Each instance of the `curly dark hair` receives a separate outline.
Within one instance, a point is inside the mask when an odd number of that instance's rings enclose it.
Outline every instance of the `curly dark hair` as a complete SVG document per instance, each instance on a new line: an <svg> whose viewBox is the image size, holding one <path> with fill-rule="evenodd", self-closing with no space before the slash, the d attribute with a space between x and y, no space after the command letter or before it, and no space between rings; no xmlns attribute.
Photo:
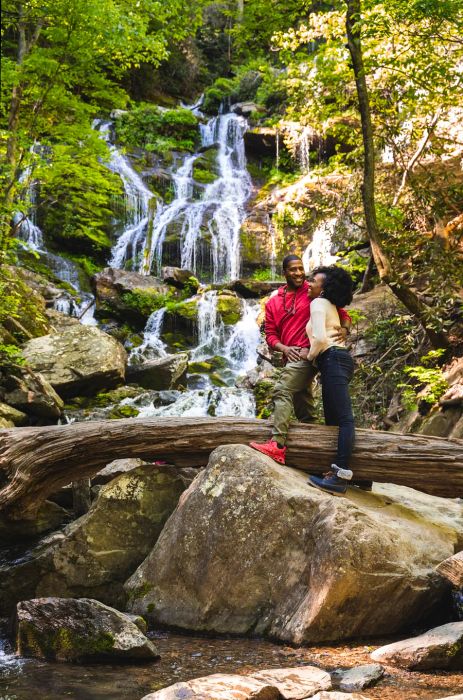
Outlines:
<svg viewBox="0 0 463 700"><path fill-rule="evenodd" d="M350 274L343 268L335 265L329 266L321 266L314 269L311 274L323 274L325 278L323 284L323 297L338 307L343 307L351 303L353 296L352 288L353 284Z"/></svg>

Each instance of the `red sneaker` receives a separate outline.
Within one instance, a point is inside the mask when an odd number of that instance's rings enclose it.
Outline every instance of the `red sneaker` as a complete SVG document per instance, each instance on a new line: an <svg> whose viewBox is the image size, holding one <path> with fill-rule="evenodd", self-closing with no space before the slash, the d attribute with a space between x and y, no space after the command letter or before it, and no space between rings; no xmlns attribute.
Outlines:
<svg viewBox="0 0 463 700"><path fill-rule="evenodd" d="M282 447L283 448L278 447L277 441L271 440L267 441L269 442L263 443L251 442L249 443L251 447L268 456L278 463L285 464L286 450L286 446Z"/></svg>

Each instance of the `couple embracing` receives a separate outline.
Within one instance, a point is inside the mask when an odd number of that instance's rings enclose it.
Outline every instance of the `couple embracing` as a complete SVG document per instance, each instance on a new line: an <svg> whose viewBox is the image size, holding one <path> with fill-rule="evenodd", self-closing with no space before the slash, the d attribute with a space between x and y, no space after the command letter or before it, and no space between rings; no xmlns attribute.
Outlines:
<svg viewBox="0 0 463 700"><path fill-rule="evenodd" d="M265 331L267 343L271 350L282 352L285 363L274 389L274 420L272 438L266 443L251 442L251 447L285 464L287 434L293 413L302 423L312 423L316 421L312 385L315 375L320 371L325 424L339 427L336 462L324 477L311 476L308 481L311 485L334 494L345 494L349 483L371 491L371 482L355 481L349 463L355 440L354 420L349 392L349 384L353 374L353 360L346 347L346 338L351 326L351 319L343 307L352 302L352 279L342 267L333 266L316 268L307 282L302 261L297 255L287 255L283 261L283 272L287 282L267 302L265 312Z"/></svg>

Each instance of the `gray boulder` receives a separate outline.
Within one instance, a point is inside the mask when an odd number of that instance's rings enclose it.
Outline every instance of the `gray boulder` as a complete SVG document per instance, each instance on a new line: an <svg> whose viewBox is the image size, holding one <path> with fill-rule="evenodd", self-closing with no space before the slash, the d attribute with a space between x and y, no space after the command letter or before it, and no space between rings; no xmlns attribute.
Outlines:
<svg viewBox="0 0 463 700"><path fill-rule="evenodd" d="M161 277L163 282L181 289L183 289L188 283L193 291L198 290L199 284L193 273L189 270L181 268L169 266L161 268Z"/></svg>
<svg viewBox="0 0 463 700"><path fill-rule="evenodd" d="M188 366L188 353L176 353L158 359L150 360L139 365L132 365L127 368L127 381L151 390L163 390L174 389L182 382L185 377Z"/></svg>
<svg viewBox="0 0 463 700"><path fill-rule="evenodd" d="M179 477L175 469L146 464L121 475L99 490L97 499L92 505L88 513L72 523L65 529L63 541L54 546L49 571L42 577L36 588L36 595L83 596L91 597L119 607L125 603L123 584L151 550L167 519L174 509L184 488L183 480Z"/></svg>
<svg viewBox="0 0 463 700"><path fill-rule="evenodd" d="M24 559L0 565L0 613L8 614L19 600L41 596L80 597L90 597L117 607L124 606L126 599L123 584L151 550L167 519L176 506L181 493L185 488L183 479L173 468L144 465L120 476L99 490L98 496L87 513L67 526L64 531L43 539Z"/></svg>
<svg viewBox="0 0 463 700"><path fill-rule="evenodd" d="M340 690L349 692L354 691L359 691L376 683L384 676L384 668L379 664L365 664L348 670L343 673L339 683Z"/></svg>
<svg viewBox="0 0 463 700"><path fill-rule="evenodd" d="M418 670L422 671L438 669L453 670L463 670L463 621L449 623L430 630L418 636L381 647L373 652L371 656L373 660L412 670Z"/></svg>
<svg viewBox="0 0 463 700"><path fill-rule="evenodd" d="M0 420L4 421L9 424L3 427L8 427L21 426L26 425L28 421L27 416L24 412L18 410L12 406L4 403L0 402Z"/></svg>
<svg viewBox="0 0 463 700"><path fill-rule="evenodd" d="M449 528L453 511L460 511L458 504L450 502L444 518L445 499L435 499L437 515L430 521L413 510L386 498L350 489L346 498L335 498L306 485L306 474L283 466L245 446L229 445L218 448L211 454L208 466L193 482L164 528L153 550L127 583L131 611L150 616L155 622L197 631L242 634L260 634L297 644L395 633L420 619L439 603L447 586L434 571L434 566L451 553L462 529L460 512Z"/></svg>
<svg viewBox="0 0 463 700"><path fill-rule="evenodd" d="M51 660L78 662L84 660L104 660L109 658L126 659L153 659L159 656L155 646L126 615L95 600L87 599L38 598L18 603L16 624L17 628L16 637L18 653L22 656L31 656Z"/></svg>
<svg viewBox="0 0 463 700"><path fill-rule="evenodd" d="M81 393L95 393L102 388L111 388L124 381L127 356L125 350L119 342L96 327L80 325L69 326L63 333L44 336L28 341L24 347L23 354L35 372L40 372L47 379L59 395L63 397L75 396Z"/></svg>
<svg viewBox="0 0 463 700"><path fill-rule="evenodd" d="M65 404L46 377L41 374L32 372L29 368L16 368L14 374L10 372L3 385L1 391L2 399L8 404L19 411L43 419L57 419L62 413Z"/></svg>

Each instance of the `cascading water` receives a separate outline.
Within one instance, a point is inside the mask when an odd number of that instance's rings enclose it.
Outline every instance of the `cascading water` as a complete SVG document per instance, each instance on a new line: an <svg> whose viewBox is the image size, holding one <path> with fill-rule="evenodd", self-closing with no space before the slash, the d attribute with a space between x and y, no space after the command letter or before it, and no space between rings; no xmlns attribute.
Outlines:
<svg viewBox="0 0 463 700"><path fill-rule="evenodd" d="M329 265L333 264L337 261L338 257L332 254L332 238L338 222L337 217L333 217L319 224L312 235L312 239L303 254L302 259L306 273L310 272L314 268L321 265Z"/></svg>
<svg viewBox="0 0 463 700"><path fill-rule="evenodd" d="M129 161L110 141L112 123L108 121L95 120L93 124L107 144L110 152L109 168L120 176L122 180L125 194L125 209L128 220L122 234L118 238L117 242L112 251L110 266L116 268L122 268L126 261L132 261L132 267L135 268L136 262L142 255L146 239L146 234L149 222L150 202L154 194L147 188L140 177L131 166Z"/></svg>
<svg viewBox="0 0 463 700"><path fill-rule="evenodd" d="M137 364L146 360L164 357L168 354L166 350L166 345L161 338L162 327L165 314L165 307L152 313L147 322L144 332L142 344L131 351L129 358L129 364Z"/></svg>
<svg viewBox="0 0 463 700"><path fill-rule="evenodd" d="M171 204L159 210L153 222L151 240L147 240L147 251L142 268L144 272L159 271L163 257L163 246L169 226L174 221L181 224L180 241L180 266L191 270L196 274L206 272L209 266L212 281L217 282L226 278L235 279L239 276L239 231L245 216L244 206L251 193L252 185L246 166L243 135L247 125L243 118L231 113L219 115L200 127L202 149L212 148L217 144L217 179L204 187L200 200L193 199L198 189L192 177L193 166L200 153L187 157L177 172L173 174L175 197ZM199 245L209 238L210 265L199 265Z"/></svg>

